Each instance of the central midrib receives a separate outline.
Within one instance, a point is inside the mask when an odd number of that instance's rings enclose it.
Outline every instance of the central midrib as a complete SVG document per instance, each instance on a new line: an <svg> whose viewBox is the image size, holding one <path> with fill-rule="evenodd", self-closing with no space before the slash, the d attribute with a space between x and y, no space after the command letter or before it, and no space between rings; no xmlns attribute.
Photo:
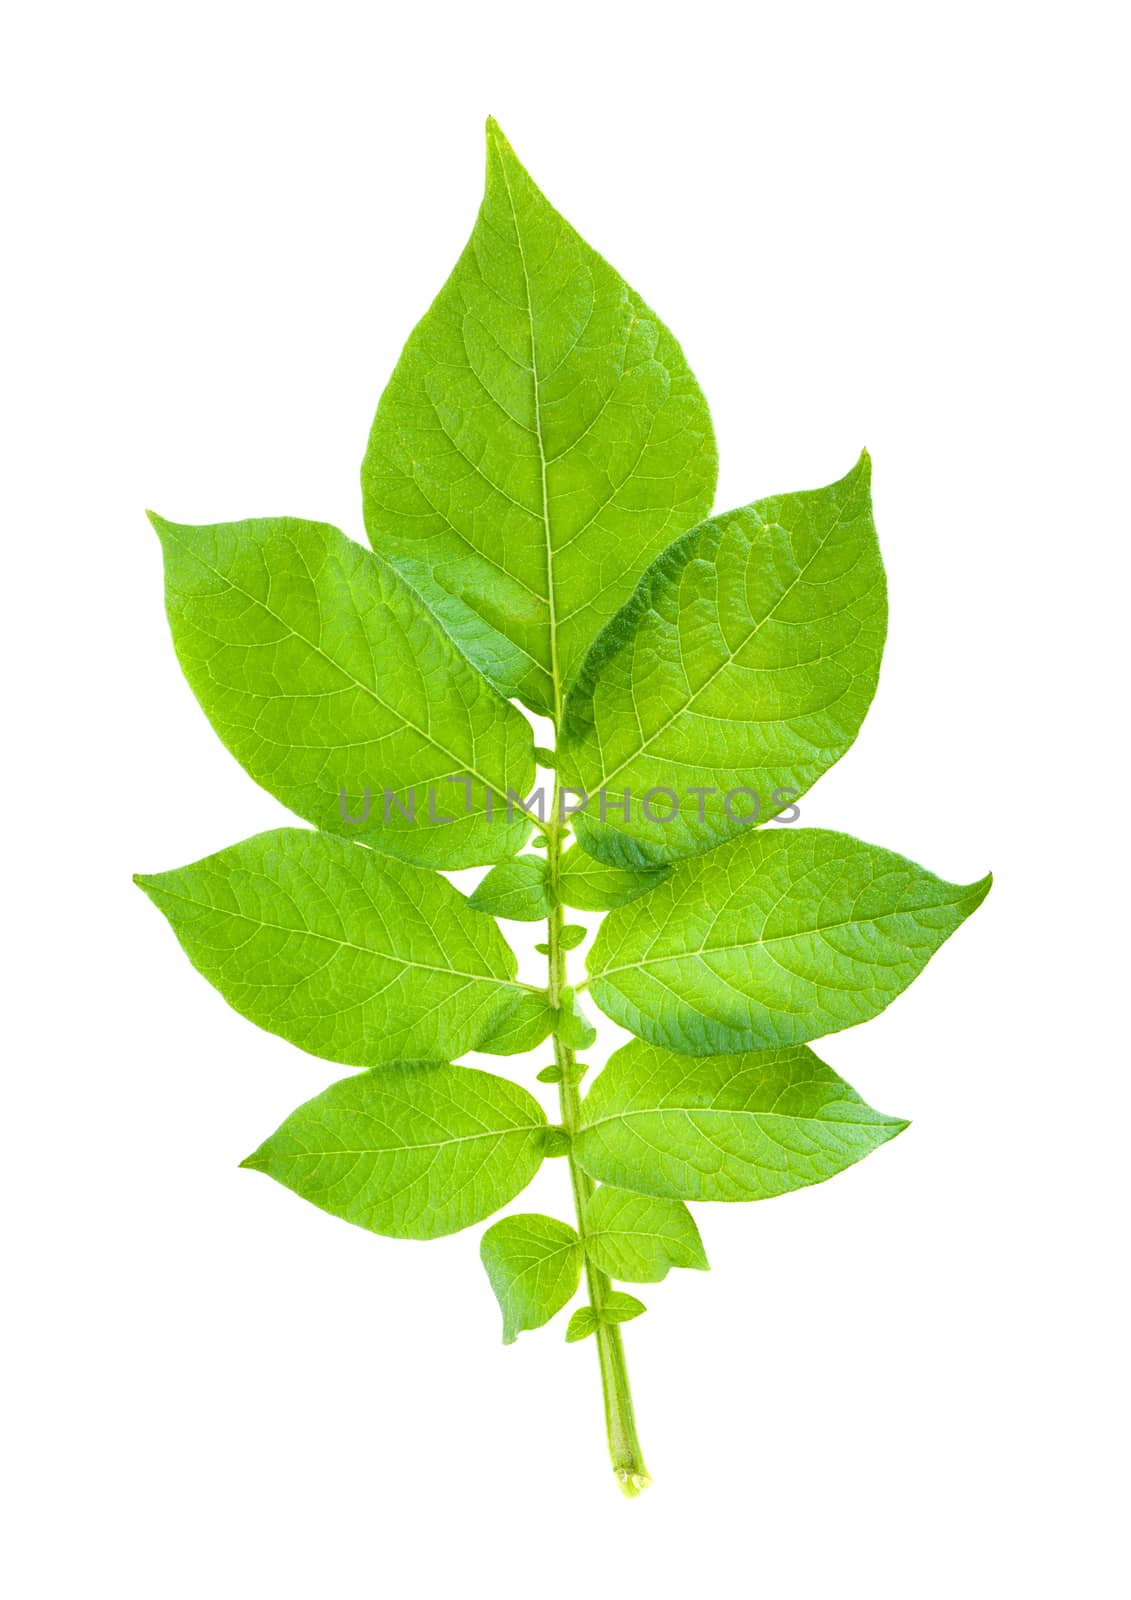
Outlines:
<svg viewBox="0 0 1131 1600"><path fill-rule="evenodd" d="M509 204L524 281L530 341L530 355L534 405L534 435L538 446L542 495L542 517L544 529L546 557L547 595L550 643L550 671L552 687L552 712L555 728L561 724L561 678L559 669L552 538L548 498L547 462L541 420L540 395L532 295L521 230L504 158L500 155L500 166Z"/></svg>
<svg viewBox="0 0 1131 1600"><path fill-rule="evenodd" d="M369 1146L361 1149L347 1148L328 1149L307 1147L301 1152L303 1157L315 1156L322 1157L339 1155L359 1157L364 1156L444 1148L458 1144L525 1134L543 1131L547 1125L543 1122L526 1125L513 1125L499 1129L489 1129L474 1134L453 1136L449 1138L418 1143L383 1146Z"/></svg>
<svg viewBox="0 0 1131 1600"><path fill-rule="evenodd" d="M512 978L502 978L486 973L477 973L410 960L388 952L357 944L350 940L318 932L308 927L298 927L276 924L240 911L229 911L221 913L237 920L245 921L254 926L330 943L340 948L353 950L379 960L388 961L402 968L427 971L471 981L492 983L502 987L524 988ZM215 913L219 910L216 906L166 888L160 888L162 894L188 905Z"/></svg>
<svg viewBox="0 0 1131 1600"><path fill-rule="evenodd" d="M587 986L622 971L698 958L705 955L727 954L759 948L782 942L819 935L849 927L875 926L889 917L915 913L920 910L949 909L949 903L942 906L919 906L878 913L868 918L847 918L835 923L828 923L775 935L764 935L752 940L715 946L705 945L695 949L657 956L644 956L630 963L622 963L591 974L586 981Z"/></svg>

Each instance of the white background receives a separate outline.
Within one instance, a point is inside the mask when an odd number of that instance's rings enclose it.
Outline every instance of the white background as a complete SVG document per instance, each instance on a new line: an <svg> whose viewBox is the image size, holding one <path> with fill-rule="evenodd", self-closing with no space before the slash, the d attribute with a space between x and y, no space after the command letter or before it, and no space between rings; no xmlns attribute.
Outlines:
<svg viewBox="0 0 1131 1600"><path fill-rule="evenodd" d="M7 1073L4 1102L10 1594L34 1597L414 1596L464 1592L924 1596L1115 1596L1122 1587L1127 1138L1125 881L1127 489L1126 171L1117 164L1125 51L1115 4L652 6L26 4L5 29L5 560ZM719 507L840 477L868 445L893 613L881 689L858 745L803 806L803 818L892 846L955 880L997 873L990 900L888 1013L823 1050L873 1104L914 1119L907 1135L834 1182L767 1205L698 1208L713 1272L673 1274L626 1336L653 1489L628 1505L607 1472L594 1348L563 1345L561 1321L505 1350L472 1231L431 1245L383 1241L328 1217L236 1163L336 1070L241 1021L196 974L129 874L177 866L285 819L219 746L178 673L163 616L158 548L141 508L191 522L284 512L329 520L361 537L358 468L373 407L402 341L454 262L478 206L488 111L554 202L671 323L711 400L722 454ZM550 1162L517 1207L566 1212L565 1167ZM490 1066L529 1081L544 1053Z"/></svg>

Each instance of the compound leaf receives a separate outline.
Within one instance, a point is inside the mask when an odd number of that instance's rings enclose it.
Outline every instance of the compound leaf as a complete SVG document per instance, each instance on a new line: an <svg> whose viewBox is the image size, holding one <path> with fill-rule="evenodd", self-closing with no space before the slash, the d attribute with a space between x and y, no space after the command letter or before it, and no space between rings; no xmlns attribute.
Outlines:
<svg viewBox="0 0 1131 1600"><path fill-rule="evenodd" d="M590 993L604 1013L642 1038L694 1056L797 1044L869 1020L907 987L946 939L984 899L992 878L966 886L950 884L895 853L828 830L804 829L777 833L749 833L704 856L683 862L648 897L609 913L588 956Z"/></svg>
<svg viewBox="0 0 1131 1600"><path fill-rule="evenodd" d="M331 526L289 518L269 518L199 527L181 526L150 515L164 550L167 611L181 668L219 737L255 780L296 813L320 828L367 842L419 865L454 869L502 860L522 846L531 826L508 797L527 794L534 774L532 729L517 708L503 701L439 630L434 619L393 570Z"/></svg>
<svg viewBox="0 0 1131 1600"><path fill-rule="evenodd" d="M444 1059L472 1048L517 1008L523 992L513 983L517 962L495 924L477 914L445 878L332 836L299 829L281 829L263 833L184 868L135 879L165 915L192 963L244 1017L316 1055L348 1065L369 1066L398 1059Z"/></svg>
<svg viewBox="0 0 1131 1600"><path fill-rule="evenodd" d="M603 911L626 904L648 892L667 876L668 869L641 872L610 865L597 859L575 845L562 856L559 868L559 895L565 905L584 911Z"/></svg>
<svg viewBox="0 0 1131 1600"><path fill-rule="evenodd" d="M541 1162L547 1121L533 1096L513 1083L478 1070L441 1063L402 1062L395 1071L379 1069L338 1082L294 1112L242 1165L265 1173L323 1209L374 1232L400 1238L429 1239L460 1231L508 1203L531 1181Z"/></svg>
<svg viewBox="0 0 1131 1600"><path fill-rule="evenodd" d="M681 1201L630 1192L603 1184L595 1190L585 1206L585 1252L597 1267L611 1277L622 1281L641 1283L661 1281L672 1267L707 1270L708 1264L696 1223Z"/></svg>
<svg viewBox="0 0 1131 1600"><path fill-rule="evenodd" d="M907 1123L874 1111L807 1047L692 1059L636 1040L616 1052L583 1101L582 1126L573 1143L573 1155L583 1169L603 1183L671 1200L730 1201L765 1199L819 1182L845 1169L903 1131Z"/></svg>
<svg viewBox="0 0 1131 1600"><path fill-rule="evenodd" d="M548 862L545 856L522 855L499 864L490 871L469 897L469 902L475 909L510 920L535 921L547 918L550 912L548 885Z"/></svg>
<svg viewBox="0 0 1131 1600"><path fill-rule="evenodd" d="M655 562L628 603L596 641L566 701L560 759L562 781L592 798L573 818L579 841L591 853L624 868L648 867L702 852L781 811L847 751L856 736L876 687L886 628L886 589L869 494L870 463L865 453L848 477L824 489L766 499L709 520L685 535Z"/></svg>
<svg viewBox="0 0 1131 1600"><path fill-rule="evenodd" d="M582 1243L576 1231L566 1224L541 1214L510 1215L489 1227L481 1240L481 1258L504 1318L503 1344L513 1343L520 1332L544 1325L569 1301L579 1286L583 1255Z"/></svg>
<svg viewBox="0 0 1131 1600"><path fill-rule="evenodd" d="M485 197L468 245L431 308L412 333L378 407L362 470L365 522L373 546L400 571L460 647L506 697L517 696L536 712L557 716L560 688L571 680L595 635L626 600L651 559L711 509L718 461L706 403L673 336L608 263L586 244L540 193L494 122L488 123Z"/></svg>

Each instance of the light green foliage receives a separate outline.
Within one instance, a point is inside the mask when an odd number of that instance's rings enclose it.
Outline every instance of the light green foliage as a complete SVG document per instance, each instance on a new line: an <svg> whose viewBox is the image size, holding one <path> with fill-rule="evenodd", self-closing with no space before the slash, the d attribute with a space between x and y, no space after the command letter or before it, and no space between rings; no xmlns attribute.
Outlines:
<svg viewBox="0 0 1131 1600"><path fill-rule="evenodd" d="M607 1294L598 1313L598 1322L613 1324L629 1321L644 1313L646 1308L640 1300L626 1292L613 1290Z"/></svg>
<svg viewBox="0 0 1131 1600"><path fill-rule="evenodd" d="M716 1201L753 1200L779 1195L831 1177L903 1131L908 1123L871 1110L854 1091L806 1047L693 1059L635 1040L615 1054L584 1099L581 1128L574 1141L574 1157L587 1173L605 1183L673 1200Z"/></svg>
<svg viewBox="0 0 1131 1600"><path fill-rule="evenodd" d="M562 989L560 1010L557 1017L555 1031L560 1040L570 1049L586 1049L596 1041L596 1029L584 1012L572 987Z"/></svg>
<svg viewBox="0 0 1131 1600"><path fill-rule="evenodd" d="M271 518L201 527L180 526L152 515L164 551L167 611L181 667L218 735L252 776L291 809L318 827L376 844L380 849L424 865L452 869L502 859L519 848L531 830L518 810L505 822L508 788L527 796L534 778L533 739L529 724L473 671L396 574L333 527L291 518ZM372 789L369 820L354 825L343 819L340 795L345 790L347 816L362 817L365 789ZM433 826L405 818L402 808L426 819L430 814L453 819ZM501 821L485 819L488 790Z"/></svg>
<svg viewBox="0 0 1131 1600"><path fill-rule="evenodd" d="M612 1282L644 1283L708 1263L686 1201L758 1200L826 1180L907 1126L873 1110L804 1044L874 1016L907 986L990 887L947 883L893 853L834 832L799 829L788 809L852 743L875 690L887 619L884 576L872 516L868 456L831 487L763 499L711 518L717 459L707 405L673 337L643 301L549 204L490 122L485 198L466 250L407 344L378 407L361 473L368 550L326 524L281 517L192 528L152 517L164 550L168 615L180 664L219 737L263 787L319 830L276 829L181 869L137 880L170 921L191 961L241 1014L315 1055L366 1069L303 1104L246 1162L326 1210L380 1234L424 1240L458 1231L508 1205L549 1157L563 1157L577 1225L538 1214L508 1215L483 1234L481 1257L503 1313L503 1341L548 1322L585 1282L565 1340L595 1336L614 1476L629 1498L649 1483L637 1435L620 1326L646 1309ZM533 1050L553 1035L552 1058L522 1076L557 1091L556 1121L518 1083L451 1062L471 1050L504 1057ZM494 918L545 922L545 988L524 983ZM636 1035L579 1094L596 1029L578 999L586 987L604 1014ZM584 985L568 969L588 933L564 908L609 913L590 948ZM471 866L490 868L467 900L439 873ZM553 722L554 748L538 745L517 700Z"/></svg>
<svg viewBox="0 0 1131 1600"><path fill-rule="evenodd" d="M520 1332L545 1325L568 1301L578 1289L583 1258L582 1243L576 1231L567 1224L537 1213L507 1216L486 1231L481 1242L481 1258L504 1317L503 1343L512 1344Z"/></svg>
<svg viewBox="0 0 1131 1600"><path fill-rule="evenodd" d="M592 1308L588 1306L584 1306L577 1309L571 1316L568 1323L565 1337L567 1343L578 1342L596 1332L598 1325L598 1319Z"/></svg>
<svg viewBox="0 0 1131 1600"><path fill-rule="evenodd" d="M506 919L524 921L544 920L551 913L548 886L548 862L545 856L522 855L493 868L469 897L469 903L477 910Z"/></svg>
<svg viewBox="0 0 1131 1600"><path fill-rule="evenodd" d="M648 892L667 876L666 869L643 872L631 871L599 861L576 845L562 856L559 872L559 895L564 905L583 911L603 911L626 904Z"/></svg>
<svg viewBox="0 0 1131 1600"><path fill-rule="evenodd" d="M361 475L366 523L374 548L396 566L470 658L507 697L517 695L535 712L557 715L561 697L597 632L627 599L650 560L710 510L718 463L707 405L672 335L612 267L584 242L539 191L494 123L488 127L487 182L482 208L466 249L430 309L412 334L377 410Z"/></svg>
<svg viewBox="0 0 1131 1600"><path fill-rule="evenodd" d="M684 862L650 896L609 914L589 955L590 993L604 1013L641 1037L693 1055L801 1043L870 1019L906 988L942 943L985 898L990 878L965 887L948 883L899 855L829 830L752 832L700 858Z"/></svg>
<svg viewBox="0 0 1131 1600"><path fill-rule="evenodd" d="M543 1111L528 1092L507 1080L469 1068L438 1063L405 1062L396 1071L379 1069L338 1082L299 1108L241 1165L267 1174L321 1208L371 1231L399 1238L429 1239L460 1231L505 1205L529 1183L542 1161L547 1125Z"/></svg>
<svg viewBox="0 0 1131 1600"><path fill-rule="evenodd" d="M757 816L764 821L807 790L852 744L875 690L886 628L885 585L869 495L870 463L865 453L850 475L826 489L766 499L703 523L661 556L592 649L566 702L560 764L563 783L589 794L610 791L605 821L597 809L578 812L575 823L581 846L604 860L627 867L648 867L700 852L737 835ZM612 804L626 788L633 796L627 820Z"/></svg>
<svg viewBox="0 0 1131 1600"><path fill-rule="evenodd" d="M494 1055L510 1055L524 1053L535 1048L553 1032L556 1014L551 1007L545 991L523 992L516 1006L491 1033L482 1038L476 1047L479 1051Z"/></svg>
<svg viewBox="0 0 1131 1600"><path fill-rule="evenodd" d="M512 983L517 961L494 924L480 918L444 878L331 836L298 829L281 829L263 833L184 868L136 880L167 918L193 964L240 1014L316 1055L349 1065L364 1066L401 1059L445 1059L473 1048L516 1010L523 993Z"/></svg>
<svg viewBox="0 0 1131 1600"><path fill-rule="evenodd" d="M585 1252L597 1267L616 1280L641 1283L661 1281L672 1267L706 1269L708 1264L696 1224L686 1206L676 1200L655 1197L603 1185L597 1188L586 1205Z"/></svg>

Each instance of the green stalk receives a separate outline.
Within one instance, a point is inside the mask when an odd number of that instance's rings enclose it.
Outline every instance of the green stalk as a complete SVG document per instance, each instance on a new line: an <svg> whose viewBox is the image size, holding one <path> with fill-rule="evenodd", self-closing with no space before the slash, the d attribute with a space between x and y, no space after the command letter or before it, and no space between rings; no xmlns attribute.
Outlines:
<svg viewBox="0 0 1131 1600"><path fill-rule="evenodd" d="M593 1265L586 1253L585 1273L590 1305L599 1323L595 1334L601 1372L608 1441L614 1473L625 1497L634 1498L651 1483L638 1438L621 1328L603 1319L603 1310L611 1285L609 1277ZM564 916L558 890L563 825L560 819L558 786L555 780L552 817L548 838L550 913L548 921L549 1000L556 1009L566 980L565 954L560 939ZM561 1124L571 1139L579 1125L580 1093L573 1076L575 1052L554 1033L555 1062L561 1073L559 1092ZM584 1241L586 1205L595 1185L576 1163L571 1152L568 1161L578 1232Z"/></svg>

